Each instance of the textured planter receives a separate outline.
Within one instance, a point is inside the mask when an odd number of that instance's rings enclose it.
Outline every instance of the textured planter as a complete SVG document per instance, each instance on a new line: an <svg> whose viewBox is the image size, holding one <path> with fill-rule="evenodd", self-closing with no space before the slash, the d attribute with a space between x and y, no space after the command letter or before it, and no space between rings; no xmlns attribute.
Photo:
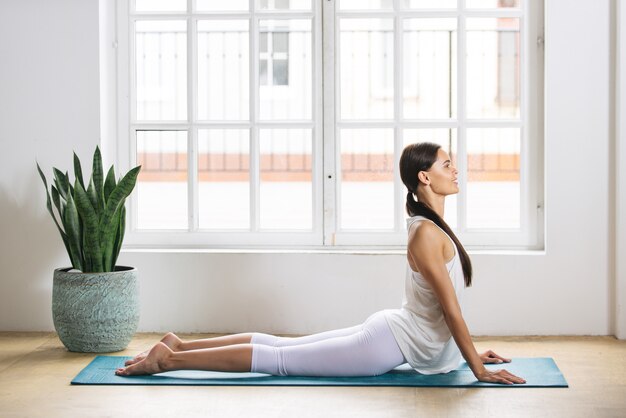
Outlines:
<svg viewBox="0 0 626 418"><path fill-rule="evenodd" d="M139 319L139 307L137 269L132 267L116 266L114 272L92 273L69 272L71 267L55 269L54 273L52 307L54 325L60 339L70 352L113 352L125 349L130 342L137 328Z"/></svg>

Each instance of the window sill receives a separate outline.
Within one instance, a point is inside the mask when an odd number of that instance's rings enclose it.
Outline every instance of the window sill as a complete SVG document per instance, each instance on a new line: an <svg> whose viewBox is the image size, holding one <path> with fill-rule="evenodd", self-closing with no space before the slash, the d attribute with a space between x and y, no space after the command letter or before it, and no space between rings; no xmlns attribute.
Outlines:
<svg viewBox="0 0 626 418"><path fill-rule="evenodd" d="M309 247L307 248L201 248L123 248L120 252L127 253L170 253L191 254L195 253L216 254L321 254L344 255L402 255L406 254L406 247L372 248L347 247L337 248L325 248ZM500 255L507 256L511 255L520 256L545 256L547 252L543 249L477 249L468 251L469 256L481 256Z"/></svg>

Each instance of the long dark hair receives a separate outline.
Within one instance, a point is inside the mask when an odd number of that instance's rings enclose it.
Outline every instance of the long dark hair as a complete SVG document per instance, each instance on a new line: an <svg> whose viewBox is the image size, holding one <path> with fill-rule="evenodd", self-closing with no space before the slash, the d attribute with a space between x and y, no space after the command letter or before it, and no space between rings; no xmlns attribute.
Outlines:
<svg viewBox="0 0 626 418"><path fill-rule="evenodd" d="M401 178L408 191L406 203L406 209L409 216L422 216L432 221L448 234L454 242L458 250L463 270L466 288L471 286L472 278L472 267L470 259L464 248L456 236L446 222L430 207L425 203L420 201L416 201L413 196L417 196L417 189L419 184L418 173L421 171L426 171L430 169L437 159L437 155L440 145L428 142L423 142L412 144L405 147L400 158L399 166Z"/></svg>

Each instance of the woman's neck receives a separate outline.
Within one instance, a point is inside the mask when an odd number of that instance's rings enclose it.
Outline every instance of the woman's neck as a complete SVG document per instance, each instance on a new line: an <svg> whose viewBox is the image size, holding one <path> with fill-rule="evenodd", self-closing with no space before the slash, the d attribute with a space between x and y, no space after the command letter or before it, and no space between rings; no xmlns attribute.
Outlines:
<svg viewBox="0 0 626 418"><path fill-rule="evenodd" d="M434 211L443 219L444 215L445 200L445 196L436 195L432 194L428 195L423 195L419 194L418 197L418 201L422 202L428 206Z"/></svg>

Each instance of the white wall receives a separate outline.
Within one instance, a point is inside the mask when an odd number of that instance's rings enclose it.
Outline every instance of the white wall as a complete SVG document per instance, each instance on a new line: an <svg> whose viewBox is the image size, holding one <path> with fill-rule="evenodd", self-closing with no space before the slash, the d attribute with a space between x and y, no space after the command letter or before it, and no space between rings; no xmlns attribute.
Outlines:
<svg viewBox="0 0 626 418"><path fill-rule="evenodd" d="M618 338L626 339L626 8L623 2L616 2L617 29L616 44L617 51L616 64L616 77L617 81L616 92L616 136L615 147L616 177L615 181L616 185L615 208L616 223L615 228L616 233L615 270L615 285L613 289L615 293L615 299L614 303L615 309L615 334Z"/></svg>
<svg viewBox="0 0 626 418"><path fill-rule="evenodd" d="M610 132L610 95L609 0L583 1L550 0L546 2L546 249L545 253L500 254L474 253L475 285L469 289L465 312L473 335L553 334L612 334L611 256L609 168ZM45 196L33 163L36 156L47 172L54 166L71 168L71 149L87 160L99 137L98 48L98 1L60 0L54 2L13 0L0 3L0 55L4 62L20 62L16 67L0 64L0 138L3 151L0 156L0 267L0 330L53 330L51 315L52 269L69 264L61 241L45 207ZM141 331L200 331L231 332L257 330L266 332L307 333L356 324L376 310L399 306L403 290L404 256L400 254L368 255L348 254L165 252L125 252L121 254L119 264L135 265L141 272Z"/></svg>
<svg viewBox="0 0 626 418"><path fill-rule="evenodd" d="M0 330L53 330L51 314L52 267L66 264L63 244L54 224L46 210L43 185L36 171L36 158L50 179L53 166L72 170L72 149L82 156L91 154L99 140L98 1L67 0L59 1L35 0L10 0L0 2L0 266Z"/></svg>

